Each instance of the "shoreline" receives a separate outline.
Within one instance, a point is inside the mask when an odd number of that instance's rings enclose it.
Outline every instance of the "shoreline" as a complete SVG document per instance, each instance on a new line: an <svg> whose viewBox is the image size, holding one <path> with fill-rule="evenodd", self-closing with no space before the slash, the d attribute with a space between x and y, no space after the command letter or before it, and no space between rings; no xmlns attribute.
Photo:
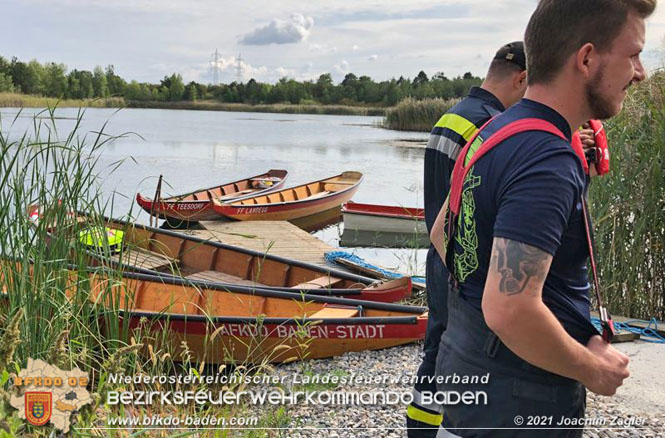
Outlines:
<svg viewBox="0 0 665 438"><path fill-rule="evenodd" d="M164 109L206 111L244 112L290 114L341 115L384 117L388 108L362 106L340 105L306 104L261 104L227 103L211 100L167 102L126 100L122 97L112 97L101 99L61 99L16 93L0 93L0 107L7 108L51 108L55 107L94 108L126 108L149 109Z"/></svg>

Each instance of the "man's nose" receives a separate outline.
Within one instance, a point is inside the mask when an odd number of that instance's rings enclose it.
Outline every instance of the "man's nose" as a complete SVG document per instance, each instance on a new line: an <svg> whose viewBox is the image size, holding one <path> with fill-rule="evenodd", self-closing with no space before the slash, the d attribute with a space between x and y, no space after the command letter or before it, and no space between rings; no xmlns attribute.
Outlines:
<svg viewBox="0 0 665 438"><path fill-rule="evenodd" d="M634 73L633 82L639 82L645 79L646 77L646 72L640 58L638 56L634 62Z"/></svg>

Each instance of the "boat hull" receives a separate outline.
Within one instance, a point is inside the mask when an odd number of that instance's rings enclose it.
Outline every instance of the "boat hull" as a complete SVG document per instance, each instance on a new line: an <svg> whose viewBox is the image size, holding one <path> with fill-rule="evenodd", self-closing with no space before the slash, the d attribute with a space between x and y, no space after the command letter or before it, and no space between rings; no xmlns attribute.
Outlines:
<svg viewBox="0 0 665 438"><path fill-rule="evenodd" d="M216 212L230 219L237 220L285 220L290 221L314 215L337 208L351 199L356 192L363 176L357 172L346 172L336 177L311 183L309 185L318 183L338 187L340 183L332 181L333 178L343 178L347 174L354 179L353 183L340 190L329 193L325 190L300 199L295 199L297 190L305 185L290 189L285 189L273 192L267 196L271 199L262 199L252 203L257 197L247 198L242 201L216 203L212 206ZM288 194L289 198L283 195Z"/></svg>
<svg viewBox="0 0 665 438"><path fill-rule="evenodd" d="M371 321L365 324L349 321L334 323L307 322L292 320L287 320L277 323L259 323L255 320L244 322L220 322L212 323L199 321L169 320L151 321L151 316L135 315L129 317L130 329L136 329L143 326L157 334L167 329L172 338L169 346L176 357L193 356L198 362L215 363L249 363L268 362L275 363L334 357L349 352L376 350L407 344L423 339L427 322L426 318L420 317L407 318L399 322L388 319ZM217 333L214 339L210 340L213 333Z"/></svg>
<svg viewBox="0 0 665 438"><path fill-rule="evenodd" d="M147 212L167 221L173 225L179 225L183 222L196 222L208 220L216 220L223 217L213 209L212 195L221 195L226 192L225 201L234 200L249 196L253 196L268 193L282 188L286 180L287 172L280 170L271 170L263 174L241 180L227 183L208 189L201 189L188 194L173 196L156 202L137 193L136 198L137 204ZM245 185L238 185L251 180L259 179L262 177L271 177L275 179L275 183L268 188L252 190L243 190L233 193L231 192ZM208 198L199 200L191 199L194 192L205 193Z"/></svg>
<svg viewBox="0 0 665 438"><path fill-rule="evenodd" d="M429 237L424 217L424 210L415 208L347 202L342 209L344 228L341 244L345 246L364 246L401 248L405 247L414 248L425 248L429 246Z"/></svg>
<svg viewBox="0 0 665 438"><path fill-rule="evenodd" d="M424 338L427 324L427 313L425 308L329 297L305 296L295 293L237 287L224 287L203 282L189 282L178 279L169 279L137 274L126 274L121 286L114 286L115 295L105 296L92 293L91 298L98 302L123 302L123 298L129 296L134 308L120 310L123 324L128 323L131 330L144 330L141 339L152 339L152 352L167 351L176 359L188 355L198 361L209 363L276 362L332 357L348 352L380 349L414 342ZM326 309L357 312L357 317L344 317L324 316ZM94 290L104 290L105 286L93 280ZM219 315L221 309L226 315Z"/></svg>

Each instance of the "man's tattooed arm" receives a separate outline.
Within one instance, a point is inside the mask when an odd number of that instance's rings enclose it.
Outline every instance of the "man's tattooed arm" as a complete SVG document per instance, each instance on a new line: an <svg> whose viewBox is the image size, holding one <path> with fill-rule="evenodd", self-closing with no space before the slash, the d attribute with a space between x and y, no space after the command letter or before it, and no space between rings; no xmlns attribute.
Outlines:
<svg viewBox="0 0 665 438"><path fill-rule="evenodd" d="M524 291L531 280L536 280L542 285L547 275L552 257L547 253L535 247L515 241L502 238L495 238L492 253L490 268L494 270L500 274L499 292L509 295L518 294Z"/></svg>

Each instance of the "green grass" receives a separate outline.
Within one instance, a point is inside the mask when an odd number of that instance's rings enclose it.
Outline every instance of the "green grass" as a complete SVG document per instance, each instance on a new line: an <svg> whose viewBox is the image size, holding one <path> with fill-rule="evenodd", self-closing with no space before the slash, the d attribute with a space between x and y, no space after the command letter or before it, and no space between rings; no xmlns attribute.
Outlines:
<svg viewBox="0 0 665 438"><path fill-rule="evenodd" d="M403 131L414 131L429 132L442 115L460 100L458 99L452 99L448 100L440 99L430 99L418 100L411 98L406 98L394 107L387 109L383 123L384 128Z"/></svg>
<svg viewBox="0 0 665 438"><path fill-rule="evenodd" d="M339 115L372 116L383 116L386 109L373 107L359 106L337 105L305 104L258 104L254 105L238 103L224 103L211 100L197 101L164 102L154 101L129 101L127 106L135 108L183 109L188 110L222 111L239 112L275 113L298 114Z"/></svg>
<svg viewBox="0 0 665 438"><path fill-rule="evenodd" d="M62 134L57 132L54 111L48 110L36 115L29 131L25 133L12 133L12 120L3 119L0 134L0 284L3 292L0 296L0 437L8 429L11 436L56 436L53 426L33 427L17 417L18 412L8 404L8 394L14 390L9 374L25 366L29 358L42 359L65 370L77 367L90 374L91 380L89 388L94 402L72 416L73 436L107 436L128 437L139 429L104 431L105 417L114 416L163 414L203 416L208 414L229 417L247 416L247 406L201 407L191 404L176 408L172 406L107 406L104 402L109 390L130 390L184 389L176 385L166 388L156 385L134 384L124 385L111 383L108 378L111 373L158 375L178 373L202 374L205 365L194 362L187 348L180 354L176 353L168 330L149 330L146 323L130 331L127 324L123 324L119 309L128 305L111 285L122 282L122 272L119 268L91 268L81 243L66 231L72 222L70 212L81 211L91 218L87 225L103 226L102 215L112 216L111 203L101 195L98 162L99 152L115 138L104 134L104 128L95 133L80 132L81 111L74 131ZM101 292L102 298L96 302L90 301L91 289L90 274L97 269L103 269L103 275L110 279ZM266 362L255 364L239 364L222 372L241 374L270 372ZM261 414L267 424L288 424L288 413L265 409ZM249 431L200 431L197 436L231 437L252 435ZM28 219L27 208L35 204L40 204L42 216L36 228ZM186 436L176 430L139 433L144 436ZM192 390L223 390L200 384L186 387ZM60 224L58 231L49 233L50 224ZM224 391L237 391L239 386L229 384ZM81 432L82 427L93 429Z"/></svg>
<svg viewBox="0 0 665 438"><path fill-rule="evenodd" d="M73 107L77 108L86 107L111 108L120 108L125 107L125 100L121 97L114 97L102 99L61 99L17 93L6 93L0 93L0 107L15 107L52 108L56 106L61 107Z"/></svg>
<svg viewBox="0 0 665 438"><path fill-rule="evenodd" d="M594 178L590 190L591 212L594 218L600 279L610 310L615 314L641 318L658 318L665 321L665 211L665 99L665 72L659 71L646 81L632 89L625 103L622 113L609 121L606 125L611 156L611 172L606 176Z"/></svg>

